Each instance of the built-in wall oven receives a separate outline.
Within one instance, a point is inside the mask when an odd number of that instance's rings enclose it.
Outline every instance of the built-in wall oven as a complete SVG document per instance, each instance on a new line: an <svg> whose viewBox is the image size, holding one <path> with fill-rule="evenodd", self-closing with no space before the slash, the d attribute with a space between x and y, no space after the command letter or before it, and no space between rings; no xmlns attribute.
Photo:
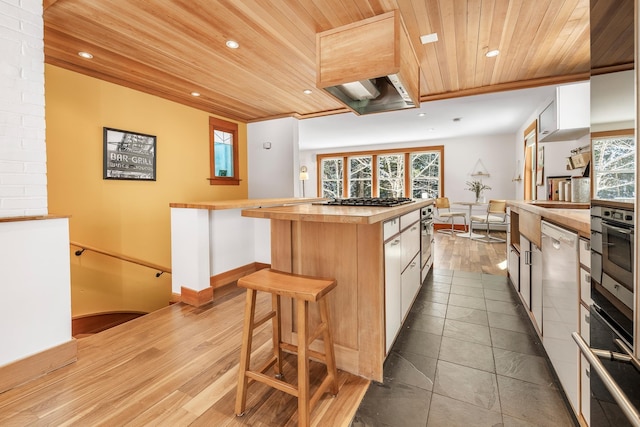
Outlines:
<svg viewBox="0 0 640 427"><path fill-rule="evenodd" d="M640 425L637 411L640 406L640 364L633 356L633 323L634 291L633 276L634 254L634 212L631 204L628 208L623 207L591 206L591 274L591 295L593 302L590 308L589 327L589 349L581 349L590 360L590 427Z"/></svg>
<svg viewBox="0 0 640 427"><path fill-rule="evenodd" d="M620 335L624 337L627 342L632 343L633 325L634 288L633 279L634 249L634 212L630 209L601 207L592 214L592 230L596 229L596 233L597 238L592 240L591 246L597 260L596 264L601 263L600 271L593 271L594 275L592 282L592 297L594 304L599 311L604 312L604 316L609 319ZM592 262L594 257L592 252Z"/></svg>

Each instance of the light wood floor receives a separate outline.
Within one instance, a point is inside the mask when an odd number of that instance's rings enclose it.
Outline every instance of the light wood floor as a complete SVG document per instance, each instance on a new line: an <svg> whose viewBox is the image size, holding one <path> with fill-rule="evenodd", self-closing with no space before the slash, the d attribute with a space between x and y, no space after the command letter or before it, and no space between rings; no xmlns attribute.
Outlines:
<svg viewBox="0 0 640 427"><path fill-rule="evenodd" d="M497 275L507 275L506 254L506 243L502 242L489 243L437 232L435 234L435 245L434 268L439 269L475 272ZM491 231L491 235L500 238L505 239L507 233Z"/></svg>
<svg viewBox="0 0 640 427"><path fill-rule="evenodd" d="M100 425L119 426L214 426L250 425L255 426L292 426L297 424L296 402L293 397L258 383L250 385L246 416L235 418L234 410L244 299L244 293L236 289L213 303L200 308L175 304L108 330L79 340L78 362L0 395L0 425L5 426L96 426ZM506 245L480 243L436 233L435 268L507 274L495 266L505 259ZM312 412L312 426L348 426L369 384L367 380L340 371L339 376L340 391L335 399L326 395ZM256 332L254 340L254 361L258 364L270 354L270 321ZM285 379L295 379L295 357L289 355L285 361ZM323 365L312 363L312 391L324 374ZM259 295L259 312L266 313L271 301L267 295Z"/></svg>

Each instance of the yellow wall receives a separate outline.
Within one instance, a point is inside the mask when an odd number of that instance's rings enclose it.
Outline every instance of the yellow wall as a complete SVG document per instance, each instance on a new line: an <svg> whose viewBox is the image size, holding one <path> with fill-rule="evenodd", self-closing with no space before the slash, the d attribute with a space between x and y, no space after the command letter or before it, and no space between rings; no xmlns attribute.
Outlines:
<svg viewBox="0 0 640 427"><path fill-rule="evenodd" d="M209 113L53 66L47 64L45 72L46 126L48 195L49 214L70 215L70 240L134 257L167 267L171 266L170 241L170 202L236 199L247 198L247 163L246 124L239 122L239 159L241 184L237 186L209 186L209 142L208 123ZM156 181L103 180L103 127L123 129L157 136L156 157ZM74 289L74 315L98 311L125 310L150 311L136 290L117 291L118 286L107 283L77 285L71 278ZM165 304L170 294L170 274L157 279L153 276L150 286L163 289L153 296L151 305ZM132 266L117 267L105 260L104 267L110 272L121 267L127 275ZM72 271L82 264L81 258L72 256ZM101 288L110 286L116 289L115 296ZM93 295L83 302L81 295ZM97 267L86 265L90 272ZM104 280L97 278L89 281L100 282Z"/></svg>

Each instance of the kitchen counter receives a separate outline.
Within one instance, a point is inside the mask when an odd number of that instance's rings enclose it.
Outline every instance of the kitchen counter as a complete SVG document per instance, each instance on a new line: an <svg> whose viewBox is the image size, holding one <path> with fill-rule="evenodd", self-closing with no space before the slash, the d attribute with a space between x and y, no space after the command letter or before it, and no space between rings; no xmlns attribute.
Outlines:
<svg viewBox="0 0 640 427"><path fill-rule="evenodd" d="M567 229L575 231L581 236L588 238L590 237L590 212L588 204L574 204L581 207L572 208L567 208L567 202L560 202L557 204L564 207L552 208L546 206L554 206L552 201L540 203L525 201L516 201L512 200L507 202L507 206L511 208L512 212L519 213L523 211L538 216L542 219Z"/></svg>
<svg viewBox="0 0 640 427"><path fill-rule="evenodd" d="M217 210L237 209L242 208L279 206L286 205L301 204L319 202L326 200L322 198L265 198L261 199L249 199L223 200L196 202L182 202L170 203L170 208L187 208L194 209Z"/></svg>
<svg viewBox="0 0 640 427"><path fill-rule="evenodd" d="M267 207L256 209L243 210L242 215L247 217L286 220L327 223L372 224L379 223L435 203L433 199L421 199L413 202L393 207L346 206L314 204L300 204L288 206Z"/></svg>

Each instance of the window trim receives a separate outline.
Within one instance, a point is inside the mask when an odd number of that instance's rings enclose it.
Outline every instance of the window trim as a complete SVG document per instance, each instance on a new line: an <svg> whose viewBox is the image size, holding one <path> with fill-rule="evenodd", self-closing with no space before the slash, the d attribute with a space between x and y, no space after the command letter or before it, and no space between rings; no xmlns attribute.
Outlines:
<svg viewBox="0 0 640 427"><path fill-rule="evenodd" d="M353 157L372 156L373 168L372 172L374 181L372 187L372 197L378 197L379 191L378 172L377 159L378 155L396 154L400 154L404 155L405 163L405 172L404 177L405 181L404 192L404 197L411 197L411 179L407 171L407 167L411 153L420 152L439 151L440 159L440 197L444 195L445 181L445 168L444 145L439 145L435 146L427 146L406 148L373 150L316 154L316 166L317 194L322 195L322 159L330 159L343 158L343 164L348 165L348 157ZM348 167L343 167L343 194L348 194Z"/></svg>
<svg viewBox="0 0 640 427"><path fill-rule="evenodd" d="M212 117L209 117L209 128L210 168L210 177L208 178L210 185L239 185L240 183L238 149L238 124L236 123ZM221 177L215 176L215 164L214 141L214 130L224 131L233 135L232 153L233 157L233 176Z"/></svg>

